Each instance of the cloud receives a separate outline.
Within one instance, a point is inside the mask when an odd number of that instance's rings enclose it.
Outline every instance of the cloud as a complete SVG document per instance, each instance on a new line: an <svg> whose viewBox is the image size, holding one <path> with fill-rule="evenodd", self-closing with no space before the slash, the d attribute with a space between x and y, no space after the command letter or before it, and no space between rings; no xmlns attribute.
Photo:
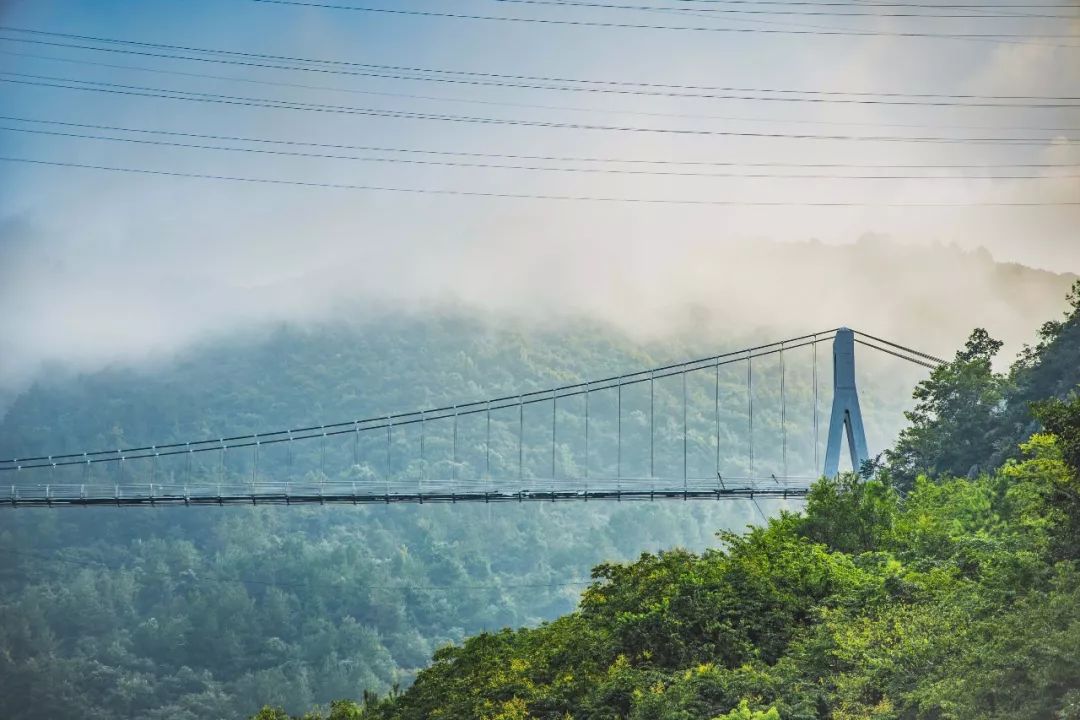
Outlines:
<svg viewBox="0 0 1080 720"><path fill-rule="evenodd" d="M845 208L707 207L513 200L310 189L42 168L0 167L0 281L0 392L13 393L44 373L160 358L242 328L277 322L303 323L399 308L420 312L443 306L544 320L574 315L595 316L646 338L693 329L715 343L755 327L793 330L849 324L928 340L931 351L948 352L974 324L984 324L1015 344L1029 338L1034 325L1057 312L1067 278L1025 273L1023 290L1003 291L1003 271L974 250L984 246L996 257L1060 271L1080 271L1077 208L886 208L880 203L1078 200L1080 180L882 180L647 177L633 174L553 173L307 159L54 138L15 137L0 138L7 153L86 163L241 176L499 192L749 201L867 201L870 205ZM258 38L274 38L266 49L295 56L373 59L438 66L717 85L988 94L1066 94L1080 82L1074 50L979 43L915 43L897 38L812 39L793 47L785 38L680 38L679 53L671 53L670 34L580 34L554 29L536 44L522 27L494 34L485 26L459 25L455 35L377 37L309 12L297 26L261 13ZM6 88L4 104L33 115L122 126L339 144L543 155L601 156L723 162L882 163L1077 162L1077 147L1065 141L1035 148L682 135L674 133L574 131L460 123L406 121ZM1015 134L1014 126L1071 127L1076 112L838 104L734 103L674 98L525 91L221 69L220 74L463 99L604 108L605 114L430 101L234 83L87 67L80 76L185 89L337 104L631 126L815 134ZM159 21L148 35L178 43L214 30L200 44L256 48L251 24L233 22L186 27ZM54 62L6 58L4 66L31 72L75 72ZM894 240L852 244L871 230Z"/></svg>

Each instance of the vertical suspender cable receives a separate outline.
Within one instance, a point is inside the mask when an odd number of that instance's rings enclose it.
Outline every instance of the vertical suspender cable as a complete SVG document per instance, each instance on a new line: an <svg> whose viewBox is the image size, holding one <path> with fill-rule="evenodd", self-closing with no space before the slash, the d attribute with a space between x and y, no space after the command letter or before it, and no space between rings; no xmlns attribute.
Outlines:
<svg viewBox="0 0 1080 720"><path fill-rule="evenodd" d="M491 403L489 399L486 404L486 429L485 452L485 475L489 480L491 476L490 469L490 461L491 455L490 451L491 447Z"/></svg>
<svg viewBox="0 0 1080 720"><path fill-rule="evenodd" d="M813 351L813 429L814 451L814 467L813 474L819 473L819 386L818 365L817 336L815 335L813 339L812 349Z"/></svg>
<svg viewBox="0 0 1080 720"><path fill-rule="evenodd" d="M523 406L523 396L519 395L519 445L518 449L519 459L519 480L523 480Z"/></svg>
<svg viewBox="0 0 1080 720"><path fill-rule="evenodd" d="M688 437L687 414L688 397L687 392L687 372L684 366L683 372L681 373L682 381L683 409L683 467L684 495L687 489L688 475Z"/></svg>
<svg viewBox="0 0 1080 720"><path fill-rule="evenodd" d="M386 473L387 487L389 488L392 472L392 420L389 414L386 419L387 434L386 437L387 442L386 447Z"/></svg>
<svg viewBox="0 0 1080 720"><path fill-rule="evenodd" d="M551 464L552 479L553 483L556 477L556 433L557 429L556 424L557 398L556 390L552 389L552 441Z"/></svg>
<svg viewBox="0 0 1080 720"><path fill-rule="evenodd" d="M747 379L748 401L748 432L749 464L749 471L750 481L753 482L754 474L754 434L753 411L753 385L752 362L752 356L748 351L747 358Z"/></svg>
<svg viewBox="0 0 1080 720"><path fill-rule="evenodd" d="M453 409L452 430L452 485L456 485L458 477L458 472L457 468L458 464L457 448L458 426L458 410L456 404Z"/></svg>
<svg viewBox="0 0 1080 720"><path fill-rule="evenodd" d="M325 457L326 435L325 427L321 426L322 434L320 440L320 473L325 477Z"/></svg>
<svg viewBox="0 0 1080 720"><path fill-rule="evenodd" d="M587 480L589 476L589 463L590 459L589 455L590 425L590 400L589 391L590 389L588 381L585 385L585 429L584 476ZM587 490L587 481L586 483L586 492Z"/></svg>
<svg viewBox="0 0 1080 720"><path fill-rule="evenodd" d="M421 431L420 446L421 461L420 466L420 474L418 484L418 494L422 495L423 489L423 485L426 474L426 454L425 450L426 430L426 419L424 411L420 411L420 426Z"/></svg>
<svg viewBox="0 0 1080 720"><path fill-rule="evenodd" d="M716 446L715 452L716 456L716 474L719 479L721 471L720 464L720 420L719 397L720 380L719 377L719 361L716 362L715 369L715 391L714 402L715 406Z"/></svg>
<svg viewBox="0 0 1080 720"><path fill-rule="evenodd" d="M621 470L622 424L622 415L621 411L622 405L622 378L620 378L617 387L617 479L617 491L621 493L621 480L622 474Z"/></svg>
<svg viewBox="0 0 1080 720"><path fill-rule="evenodd" d="M782 450L782 462L783 478L786 483L788 474L787 445L786 414L786 370L784 352L784 342L781 342L779 355L780 369L781 420Z"/></svg>
<svg viewBox="0 0 1080 720"><path fill-rule="evenodd" d="M649 385L650 393L650 478L655 479L655 409L654 386L654 372L650 371Z"/></svg>
<svg viewBox="0 0 1080 720"><path fill-rule="evenodd" d="M358 467L359 465L359 422L354 422L354 432L353 455L354 465Z"/></svg>

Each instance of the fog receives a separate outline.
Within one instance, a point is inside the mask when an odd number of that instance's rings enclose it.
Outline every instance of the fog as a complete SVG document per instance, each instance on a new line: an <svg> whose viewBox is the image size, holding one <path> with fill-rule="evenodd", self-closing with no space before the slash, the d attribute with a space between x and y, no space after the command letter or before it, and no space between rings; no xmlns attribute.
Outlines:
<svg viewBox="0 0 1080 720"><path fill-rule="evenodd" d="M4 155L199 174L498 193L731 202L852 202L850 207L691 205L498 198L325 189L5 164L0 173L0 394L9 398L42 376L161 359L199 343L273 323L322 322L394 312L454 311L552 323L571 316L598 319L643 340L694 332L719 346L736 334L810 331L845 325L896 337L933 353L951 353L971 328L982 325L1017 349L1039 324L1063 311L1065 290L1080 267L1079 109L952 108L770 103L724 103L656 97L600 97L443 86L104 58L144 70L78 66L71 59L103 62L98 55L55 49L47 59L5 43L0 69L297 101L640 127L644 132L585 131L377 119L108 96L33 87L0 87L6 105L25 117L260 138L485 152L700 161L894 164L1057 163L1068 167L1026 170L1042 179L843 179L709 178L423 166L225 153L12 133L0 134ZM571 30L557 31L560 42L538 42L528 27L496 33L469 24L443 34L419 24L360 24L314 11L271 15L257 27L204 22L218 15L214 3L203 5L190 25L149 22L145 8L124 18L57 16L30 2L5 7L5 22L215 47L253 48L305 57L364 58L429 66L487 68L496 56L505 72L773 87L896 89L984 95L1061 95L1080 87L1080 51L1051 43L930 43L922 54L900 37L811 40L813 52L788 53L771 39L716 43L693 37L671 54L669 37L612 34L585 48ZM1018 136L1041 138L1036 145L1011 146L692 136L651 131L670 127L840 135ZM316 83L333 91L149 74L149 67L272 82ZM424 93L448 102L360 94L373 92ZM968 203L1074 203L1060 206L972 206ZM1061 22L1055 32L1080 32L1080 22ZM744 61L749 46L763 58L751 68ZM890 207L906 203L957 204L949 207ZM530 107L483 107L476 102L519 103ZM1028 272L999 263L1021 263L1049 272Z"/></svg>

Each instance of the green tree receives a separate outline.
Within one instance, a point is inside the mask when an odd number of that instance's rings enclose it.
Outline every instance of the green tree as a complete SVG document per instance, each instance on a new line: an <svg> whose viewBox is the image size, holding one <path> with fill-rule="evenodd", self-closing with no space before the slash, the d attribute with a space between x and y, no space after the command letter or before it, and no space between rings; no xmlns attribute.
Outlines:
<svg viewBox="0 0 1080 720"><path fill-rule="evenodd" d="M775 708L770 708L767 710L752 710L746 700L742 700L738 707L727 713L716 717L712 720L781 720L781 716Z"/></svg>
<svg viewBox="0 0 1080 720"><path fill-rule="evenodd" d="M860 553L878 549L882 539L889 531L898 512L898 495L889 483L878 480L865 480L856 473L842 474L835 479L823 479L813 487L807 499L806 511L798 526L802 534L813 541L825 544L831 549L848 553Z"/></svg>
<svg viewBox="0 0 1080 720"><path fill-rule="evenodd" d="M1052 399L1036 404L1034 411L1035 416L1052 435L1052 458L1060 458L1069 471L1058 473L1045 472L1040 475L1045 479L1042 485L1049 502L1060 514L1055 525L1059 554L1065 557L1080 558L1080 394L1073 393L1067 401Z"/></svg>
<svg viewBox="0 0 1080 720"><path fill-rule="evenodd" d="M992 360L1003 344L981 329L976 329L953 360L934 369L929 378L918 385L914 393L916 408L905 414L911 426L903 430L894 448L886 453L890 471L897 485L903 489L909 489L918 473L972 475L985 465L993 453L996 423L1002 412L1007 382L1006 378L992 370Z"/></svg>

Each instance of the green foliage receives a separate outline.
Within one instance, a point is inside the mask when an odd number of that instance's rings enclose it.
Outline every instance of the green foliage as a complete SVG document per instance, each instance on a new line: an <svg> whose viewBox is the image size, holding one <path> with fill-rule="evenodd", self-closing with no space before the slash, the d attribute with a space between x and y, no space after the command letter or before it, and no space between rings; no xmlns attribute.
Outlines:
<svg viewBox="0 0 1080 720"><path fill-rule="evenodd" d="M853 474L817 482L801 514L786 514L741 534L721 532L722 548L697 553L681 550L642 554L634 563L601 563L575 612L536 628L480 635L439 651L410 689L395 697L366 703L361 716L367 720L474 717L660 720L917 720L1080 718L1080 480L1080 399L1048 399L1033 410L1046 431L1033 434L995 468L991 465L1023 387L1076 387L1076 360L1044 370L1068 334L1060 328L1007 376L994 373L989 362L1001 345L978 330L953 360L916 390L917 405L887 467L870 480Z"/></svg>
<svg viewBox="0 0 1080 720"><path fill-rule="evenodd" d="M982 331L917 390L911 424L876 478L848 476L818 482L801 514L785 514L745 533L720 532L716 542L702 528L744 526L754 510L745 506L712 504L473 507L231 509L226 512L11 512L0 535L0 716L17 720L137 717L163 720L240 717L264 705L256 720L417 720L429 718L629 720L860 720L1080 718L1080 485L1077 478L1077 387L1080 306L1074 293L1068 319L1044 326L1040 341L1004 376L990 366L999 345ZM35 390L19 399L0 428L0 443L31 452L38 433L70 438L71 446L132 444L307 422L496 395L653 364L643 351L593 329L529 337L452 320L375 332L282 333L251 350L217 349L136 383L120 371ZM313 477L382 481L384 449L328 447L300 448L293 461L317 467ZM718 448L740 474L743 438L690 413L689 453L713 458ZM196 477L248 478L255 468L244 457L194 467ZM612 426L598 419L592 429L595 472L612 469ZM552 450L543 440L526 444L524 476L540 476ZM464 440L458 471L475 478L479 444ZM257 471L270 480L288 473L287 460L266 454ZM657 388L661 411L679 407L682 389ZM720 391L741 406L744 389L740 378L723 380ZM695 377L687 391L711 403L712 381ZM560 468L581 470L569 443L558 446ZM628 392L626 428L645 428ZM430 436L428 452L449 456L449 439ZM492 436L512 444L511 423L497 421ZM658 430L659 448L678 436L677 422ZM805 382L792 375L787 392L810 397ZM563 584L591 569L587 589ZM418 468L404 465L390 473L411 479ZM571 427L581 414L560 406ZM763 411L763 433L779 426ZM395 367L394 383L382 377L388 363ZM659 546L696 548L640 553ZM758 468L780 460L764 454ZM406 450L404 432L392 449Z"/></svg>
<svg viewBox="0 0 1080 720"><path fill-rule="evenodd" d="M1068 472L1042 473L1044 478L1043 491L1058 513L1055 521L1060 530L1059 534L1058 553L1063 557L1080 557L1080 395L1074 394L1066 401L1051 399L1036 405L1035 414L1049 432L1053 434L1054 441L1041 453L1052 461L1060 458L1068 468ZM1034 447L1028 447L1029 451L1034 452ZM1047 446L1045 439L1041 445Z"/></svg>
<svg viewBox="0 0 1080 720"><path fill-rule="evenodd" d="M875 480L866 482L857 475L849 474L838 478L817 483L808 497L805 517L800 524L804 536L838 551L857 554L878 549L884 534L891 528L898 510L896 492L887 481Z"/></svg>
<svg viewBox="0 0 1080 720"><path fill-rule="evenodd" d="M1006 378L994 372L991 363L1002 343L990 337L985 330L979 329L973 332L963 349L958 351L954 360L933 370L930 377L918 385L914 394L917 406L906 414L910 426L902 432L895 447L887 453L892 473L899 486L908 488L919 473L962 475L973 475L993 452L993 431L997 426L1006 388Z"/></svg>
<svg viewBox="0 0 1080 720"><path fill-rule="evenodd" d="M572 611L595 563L638 556L643 548L716 546L716 527L741 527L757 515L752 506L731 503L645 504L561 504L544 505L281 508L230 508L220 512L162 508L143 513L104 509L85 512L5 511L0 535L0 717L16 720L133 717L176 720L245 717L266 703L292 713L336 699L408 684L438 648L508 626L533 626ZM158 371L111 370L86 377L50 381L19 397L0 424L0 456L61 449L37 437L60 438L70 449L158 442L312 423L507 394L704 354L690 347L644 348L604 328L568 323L559 331L514 328L456 318L392 318L353 327L334 326L308 331L286 329L197 350ZM291 463L318 477L384 482L385 440L354 453L353 442L297 445ZM113 467L64 469L25 481L109 483L186 477L185 463L129 461L120 476ZM254 469L250 453L192 459L195 479L249 481ZM493 425L493 472L517 471L516 424L499 417ZM593 473L613 472L614 424L597 414L591 426ZM427 437L428 478L450 473L450 428L432 426ZM461 424L458 476L469 480L483 463L483 439ZM559 447L560 472L579 472L571 440L581 409L567 399L558 406L567 445ZM259 451L258 476L265 481L289 478L290 455L269 445ZM525 437L525 475L550 472L551 440ZM715 457L712 416L691 435L691 449ZM681 404L681 388L657 385L658 414ZM640 409L627 391L625 426L641 441ZM714 386L704 372L687 390L709 393L701 405L712 409ZM410 436L395 432L394 458L408 457ZM678 429L658 431L658 465L668 461L660 452ZM739 407L742 377L721 386ZM393 468L396 476L415 481L416 464ZM734 454L732 474L743 472L744 459ZM805 387L792 371L788 392ZM740 438L724 436L725 454ZM539 425L550 429L550 405Z"/></svg>
<svg viewBox="0 0 1080 720"><path fill-rule="evenodd" d="M1018 446L1042 424L1058 419L1067 423L1067 405L1055 402L1063 400L1080 385L1080 369L1075 358L1080 357L1080 281L1075 282L1067 297L1068 308L1064 320L1046 322L1039 330L1035 347L1026 347L1006 374L994 372L991 363L1001 345L981 329L975 331L953 361L939 367L915 390L916 407L906 414L911 426L903 431L894 448L887 455L891 478L900 488L908 489L919 473L959 475L973 475L1017 456ZM1062 443L1076 445L1065 430L1058 433Z"/></svg>
<svg viewBox="0 0 1080 720"><path fill-rule="evenodd" d="M659 720L702 718L841 718L845 719L1074 717L1080 674L1080 564L1055 557L1055 541L1063 531L1048 484L1069 473L1050 435L1034 437L1024 461L1012 461L993 474L937 482L921 477L904 501L884 483L850 477L821 482L804 515L786 515L741 535L724 533L725 548L697 554L681 551L646 554L634 563L598 565L578 611L539 628L480 635L438 652L433 662L401 696L367 705L363 718L503 717ZM854 534L843 532L833 513L861 528ZM855 544L844 552L829 546Z"/></svg>
<svg viewBox="0 0 1080 720"><path fill-rule="evenodd" d="M759 711L751 710L746 700L742 700L737 708L721 716L717 716L714 720L781 720L780 716L775 708L771 708L766 711Z"/></svg>
<svg viewBox="0 0 1080 720"><path fill-rule="evenodd" d="M1063 399L1078 386L1076 358L1080 356L1080 279L1073 284L1067 297L1068 307L1063 321L1048 321L1038 331L1039 340L1034 347L1026 348L1012 368L1011 375L1014 387L1011 405L1015 411L1022 411L1030 403L1053 398Z"/></svg>
<svg viewBox="0 0 1080 720"><path fill-rule="evenodd" d="M1035 411L1036 417L1048 431L1055 436L1065 461L1073 471L1075 476L1080 477L1080 395L1074 392L1066 402L1055 398L1036 404Z"/></svg>

